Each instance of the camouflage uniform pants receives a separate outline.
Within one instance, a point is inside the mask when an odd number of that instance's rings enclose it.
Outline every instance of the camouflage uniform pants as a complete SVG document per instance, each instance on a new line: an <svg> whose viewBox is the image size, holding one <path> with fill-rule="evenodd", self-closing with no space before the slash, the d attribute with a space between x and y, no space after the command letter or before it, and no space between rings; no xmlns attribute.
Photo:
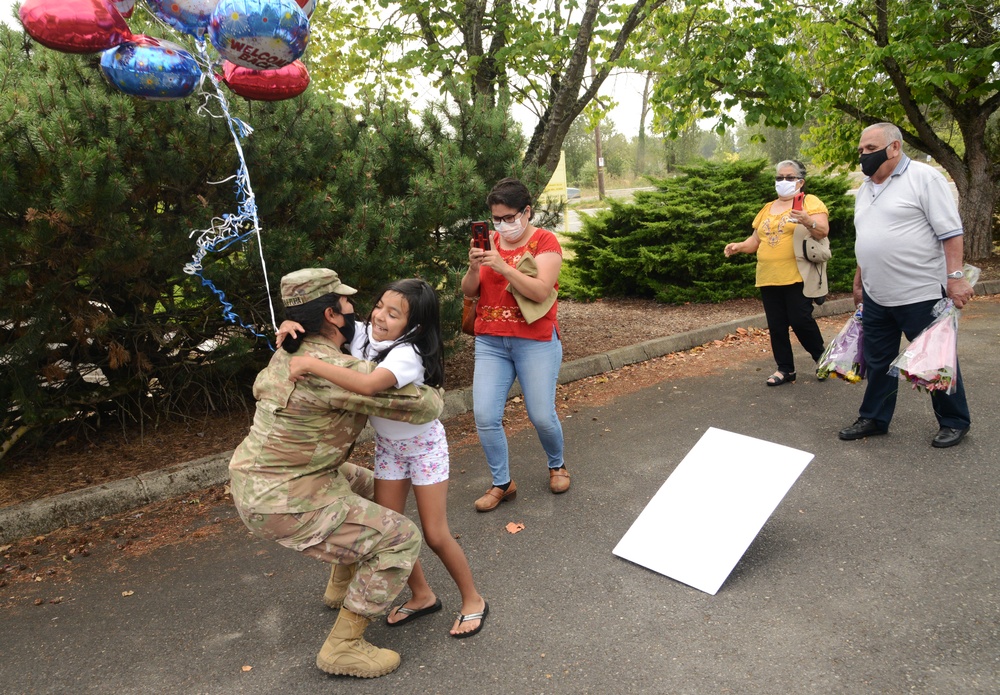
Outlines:
<svg viewBox="0 0 1000 695"><path fill-rule="evenodd" d="M353 493L325 508L303 513L268 514L250 513L239 510L245 524L255 535L275 541L328 563L357 564L357 570L344 601L344 608L371 619L386 613L403 589L419 553L421 536L415 524L405 517L372 502L373 486L372 472L345 462L339 470L350 483Z"/></svg>

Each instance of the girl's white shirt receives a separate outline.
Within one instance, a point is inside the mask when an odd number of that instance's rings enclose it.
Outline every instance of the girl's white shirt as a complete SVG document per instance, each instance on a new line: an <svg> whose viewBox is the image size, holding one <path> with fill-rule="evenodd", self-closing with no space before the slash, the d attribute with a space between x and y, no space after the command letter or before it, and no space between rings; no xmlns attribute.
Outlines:
<svg viewBox="0 0 1000 695"><path fill-rule="evenodd" d="M412 344L401 344L392 349L378 367L389 370L396 378L396 387L400 388L411 383L417 386L423 385L425 371L422 359ZM356 322L355 334L350 347L350 354L358 359L372 360L379 353L392 346L395 341L377 341L373 339L370 324ZM434 422L417 425L369 415L369 421L378 434L389 439L399 440L414 437L430 429Z"/></svg>

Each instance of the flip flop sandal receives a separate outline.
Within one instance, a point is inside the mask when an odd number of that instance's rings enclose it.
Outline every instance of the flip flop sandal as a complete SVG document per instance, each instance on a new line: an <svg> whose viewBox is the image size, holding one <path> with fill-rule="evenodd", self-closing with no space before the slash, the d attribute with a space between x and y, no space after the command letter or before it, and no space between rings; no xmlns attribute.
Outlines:
<svg viewBox="0 0 1000 695"><path fill-rule="evenodd" d="M484 626L486 618L489 613L489 603L484 601L484 608L482 612L465 615L461 614L458 615L459 626L466 621L476 620L480 620L480 624L471 631L450 635L455 638L467 638L478 634Z"/></svg>
<svg viewBox="0 0 1000 695"><path fill-rule="evenodd" d="M406 616L395 622L388 622L388 616L385 622L388 627L398 627L406 624L426 615L434 613L442 609L442 602L438 597L433 605L420 609L410 609L402 606L396 609L396 614Z"/></svg>

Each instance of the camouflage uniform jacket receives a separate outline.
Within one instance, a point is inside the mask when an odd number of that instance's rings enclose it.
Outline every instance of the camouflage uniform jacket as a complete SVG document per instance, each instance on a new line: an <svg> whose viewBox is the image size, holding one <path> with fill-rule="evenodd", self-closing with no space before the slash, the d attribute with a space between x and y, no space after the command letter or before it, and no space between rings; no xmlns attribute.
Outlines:
<svg viewBox="0 0 1000 695"><path fill-rule="evenodd" d="M368 397L348 392L319 377L311 376L297 382L289 381L290 354L280 348L256 378L253 391L257 402L254 420L249 434L235 451L229 466L233 500L244 512L266 514L307 512L325 507L351 493L350 486L338 469L347 457L352 445L364 426L368 414L419 424L437 419L443 408L443 390L409 386ZM372 364L341 353L331 342L317 336L305 338L296 355L308 354L328 362L364 372L370 371Z"/></svg>

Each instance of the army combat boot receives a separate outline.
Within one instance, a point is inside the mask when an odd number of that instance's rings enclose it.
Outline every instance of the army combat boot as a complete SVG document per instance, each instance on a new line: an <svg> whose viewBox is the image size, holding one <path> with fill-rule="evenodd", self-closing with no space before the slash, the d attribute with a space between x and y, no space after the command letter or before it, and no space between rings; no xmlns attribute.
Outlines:
<svg viewBox="0 0 1000 695"><path fill-rule="evenodd" d="M370 621L342 607L337 619L316 660L317 667L323 671L330 674L369 678L383 676L397 669L401 661L399 654L391 650L379 648L364 640L363 635Z"/></svg>
<svg viewBox="0 0 1000 695"><path fill-rule="evenodd" d="M347 593L349 584L353 579L357 565L353 564L347 565L333 564L330 577L324 595L324 602L326 606L332 609L339 609L342 605Z"/></svg>

